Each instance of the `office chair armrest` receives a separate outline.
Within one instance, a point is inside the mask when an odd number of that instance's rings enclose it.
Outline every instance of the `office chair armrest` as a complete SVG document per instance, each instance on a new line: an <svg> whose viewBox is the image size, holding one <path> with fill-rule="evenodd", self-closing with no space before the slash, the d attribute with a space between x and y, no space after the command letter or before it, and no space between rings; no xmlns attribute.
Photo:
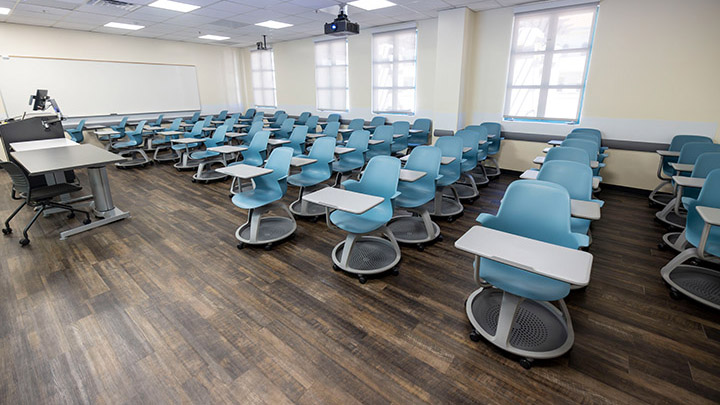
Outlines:
<svg viewBox="0 0 720 405"><path fill-rule="evenodd" d="M361 182L354 180L346 180L341 183L346 190L360 192L358 191L360 183Z"/></svg>
<svg viewBox="0 0 720 405"><path fill-rule="evenodd" d="M588 247L590 242L589 237L588 235L579 234L577 233L573 233L573 235L578 243L578 247Z"/></svg>
<svg viewBox="0 0 720 405"><path fill-rule="evenodd" d="M496 217L493 215L485 213L481 213L481 215L480 213L476 219L476 222L482 223L487 220Z"/></svg>

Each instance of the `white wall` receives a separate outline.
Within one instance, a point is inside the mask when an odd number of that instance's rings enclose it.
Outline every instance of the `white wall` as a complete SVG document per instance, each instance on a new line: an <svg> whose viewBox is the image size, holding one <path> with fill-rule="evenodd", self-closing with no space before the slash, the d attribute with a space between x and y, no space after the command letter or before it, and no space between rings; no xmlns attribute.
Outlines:
<svg viewBox="0 0 720 405"><path fill-rule="evenodd" d="M239 83L240 71L238 55L239 51L235 48L133 37L4 23L0 23L0 55L34 56L45 57L154 63L184 64L196 66L200 96L203 112L215 113L223 109L239 110L242 106L239 97L241 87ZM61 107L63 100L57 100Z"/></svg>

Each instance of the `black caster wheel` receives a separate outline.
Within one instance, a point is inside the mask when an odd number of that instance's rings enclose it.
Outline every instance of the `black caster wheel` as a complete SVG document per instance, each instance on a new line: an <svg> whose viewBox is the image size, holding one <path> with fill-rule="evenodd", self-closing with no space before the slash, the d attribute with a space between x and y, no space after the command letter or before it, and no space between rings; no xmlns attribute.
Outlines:
<svg viewBox="0 0 720 405"><path fill-rule="evenodd" d="M232 199L234 196L234 194L229 194L228 197Z"/></svg>
<svg viewBox="0 0 720 405"><path fill-rule="evenodd" d="M482 336L481 337L480 333L474 330L470 332L469 336L470 340L474 342L478 342L480 341Z"/></svg>
<svg viewBox="0 0 720 405"><path fill-rule="evenodd" d="M649 202L648 205L651 209L652 208L656 207L656 204L653 202Z"/></svg>
<svg viewBox="0 0 720 405"><path fill-rule="evenodd" d="M341 269L338 265L334 264L333 263L333 267L332 267L334 271L341 271Z"/></svg>
<svg viewBox="0 0 720 405"><path fill-rule="evenodd" d="M421 252L423 252L425 247L424 244L420 243L416 245L417 250Z"/></svg>
<svg viewBox="0 0 720 405"><path fill-rule="evenodd" d="M8 235L12 233L12 229L10 228L4 228L3 227L2 232L4 235Z"/></svg>
<svg viewBox="0 0 720 405"><path fill-rule="evenodd" d="M87 225L91 223L92 222L90 218L87 218L85 219L81 222L85 225Z"/></svg>
<svg viewBox="0 0 720 405"><path fill-rule="evenodd" d="M358 279L360 283L361 284L365 284L367 282L367 278L366 277L362 275L358 275Z"/></svg>
<svg viewBox="0 0 720 405"><path fill-rule="evenodd" d="M70 219L75 218L75 214L76 213L72 212L66 216L68 217L66 218Z"/></svg>
<svg viewBox="0 0 720 405"><path fill-rule="evenodd" d="M523 358L519 360L519 363L524 369L528 370L532 367L533 359Z"/></svg>
<svg viewBox="0 0 720 405"><path fill-rule="evenodd" d="M241 242L237 244L237 249L241 250L242 249L244 248L244 244L245 243Z"/></svg>
<svg viewBox="0 0 720 405"><path fill-rule="evenodd" d="M309 220L313 223L317 223L319 219L319 216L316 216L310 219L312 220Z"/></svg>
<svg viewBox="0 0 720 405"><path fill-rule="evenodd" d="M438 241L443 241L444 238L443 235L440 234L436 239Z"/></svg>
<svg viewBox="0 0 720 405"><path fill-rule="evenodd" d="M662 243L658 243L657 248L662 251L666 251L668 249L668 245L663 242Z"/></svg>
<svg viewBox="0 0 720 405"><path fill-rule="evenodd" d="M23 238L25 239L21 239L19 242L22 247L26 246L30 243L29 239Z"/></svg>
<svg viewBox="0 0 720 405"><path fill-rule="evenodd" d="M682 296L680 292L676 289L674 287L670 287L669 292L671 298L675 300L678 300L682 298Z"/></svg>
<svg viewBox="0 0 720 405"><path fill-rule="evenodd" d="M197 180L193 178L191 181L193 182L191 183L197 183Z"/></svg>
<svg viewBox="0 0 720 405"><path fill-rule="evenodd" d="M698 266L700 263L700 261L696 259L691 259L689 263L691 264L689 265Z"/></svg>
<svg viewBox="0 0 720 405"><path fill-rule="evenodd" d="M477 199L478 198L471 198L473 199L469 199L468 202L469 204L473 204Z"/></svg>
<svg viewBox="0 0 720 405"><path fill-rule="evenodd" d="M397 266L391 269L391 274L394 276L398 276L399 274L399 269Z"/></svg>
<svg viewBox="0 0 720 405"><path fill-rule="evenodd" d="M450 223L454 222L455 218L453 217L448 217L447 220L448 223Z"/></svg>
<svg viewBox="0 0 720 405"><path fill-rule="evenodd" d="M265 251L268 251L272 250L273 246L273 244L271 243L269 243L265 245L264 248Z"/></svg>

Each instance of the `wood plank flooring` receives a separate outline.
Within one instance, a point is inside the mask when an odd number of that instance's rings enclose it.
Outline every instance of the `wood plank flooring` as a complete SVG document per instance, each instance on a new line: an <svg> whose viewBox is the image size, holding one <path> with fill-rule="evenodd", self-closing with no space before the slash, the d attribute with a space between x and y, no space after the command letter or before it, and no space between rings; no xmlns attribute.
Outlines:
<svg viewBox="0 0 720 405"><path fill-rule="evenodd" d="M717 403L720 399L720 314L689 300L672 301L658 271L674 254L655 249L665 228L657 224L644 196L608 188L599 195L606 201L602 220L594 224L592 252L595 258L590 287L566 297L576 334L574 349L562 358L539 362L528 371L489 344L471 342L463 301L475 288L471 272L472 257L453 248L454 241L473 225L478 212L495 213L506 186L517 177L505 174L482 190L480 199L466 208L465 215L453 223L439 222L445 239L421 252L404 246L399 276L374 277L365 284L331 269L330 250L345 234L329 230L324 223L299 220L295 238L269 251L253 248L235 249L234 231L247 217L228 200L229 181L207 185L190 183L191 172L179 173L168 164L133 170L108 169L116 205L131 212L133 218L59 241L59 230L80 223L61 214L39 220L30 233L31 246L19 247L20 231L32 214L27 209L13 221L14 234L0 241L0 401L7 404L72 403L303 403L610 403ZM17 206L9 197L9 177L0 173L0 213L3 219ZM297 188L289 187L288 203L297 196Z"/></svg>

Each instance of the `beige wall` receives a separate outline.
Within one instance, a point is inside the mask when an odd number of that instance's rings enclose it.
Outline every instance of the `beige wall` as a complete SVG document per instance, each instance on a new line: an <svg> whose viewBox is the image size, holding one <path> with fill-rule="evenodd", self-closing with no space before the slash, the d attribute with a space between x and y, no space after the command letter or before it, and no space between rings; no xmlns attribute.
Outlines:
<svg viewBox="0 0 720 405"><path fill-rule="evenodd" d="M720 2L716 0L602 0L600 7L583 111L580 125L600 128L608 139L631 140L643 142L667 143L677 133L695 133L718 137L720 125L720 76L716 74L720 61L720 47L715 44L720 35L720 25L716 21L720 13ZM501 120L512 30L513 14L512 8L475 13L475 27L473 65L474 76L470 81L472 100L466 104L466 123ZM658 183L655 174L658 157L653 153L612 150L602 173L605 182L640 188L651 189ZM542 150L541 143L514 141L504 143L500 161L501 167L521 171L533 165L528 162ZM573 126L558 124L503 122L504 131L557 135L567 134Z"/></svg>
<svg viewBox="0 0 720 405"><path fill-rule="evenodd" d="M240 109L238 77L238 50L234 48L114 35L4 23L0 23L0 55L12 55L137 62L152 63L187 64L196 66L201 103L205 112L216 112L225 108Z"/></svg>

